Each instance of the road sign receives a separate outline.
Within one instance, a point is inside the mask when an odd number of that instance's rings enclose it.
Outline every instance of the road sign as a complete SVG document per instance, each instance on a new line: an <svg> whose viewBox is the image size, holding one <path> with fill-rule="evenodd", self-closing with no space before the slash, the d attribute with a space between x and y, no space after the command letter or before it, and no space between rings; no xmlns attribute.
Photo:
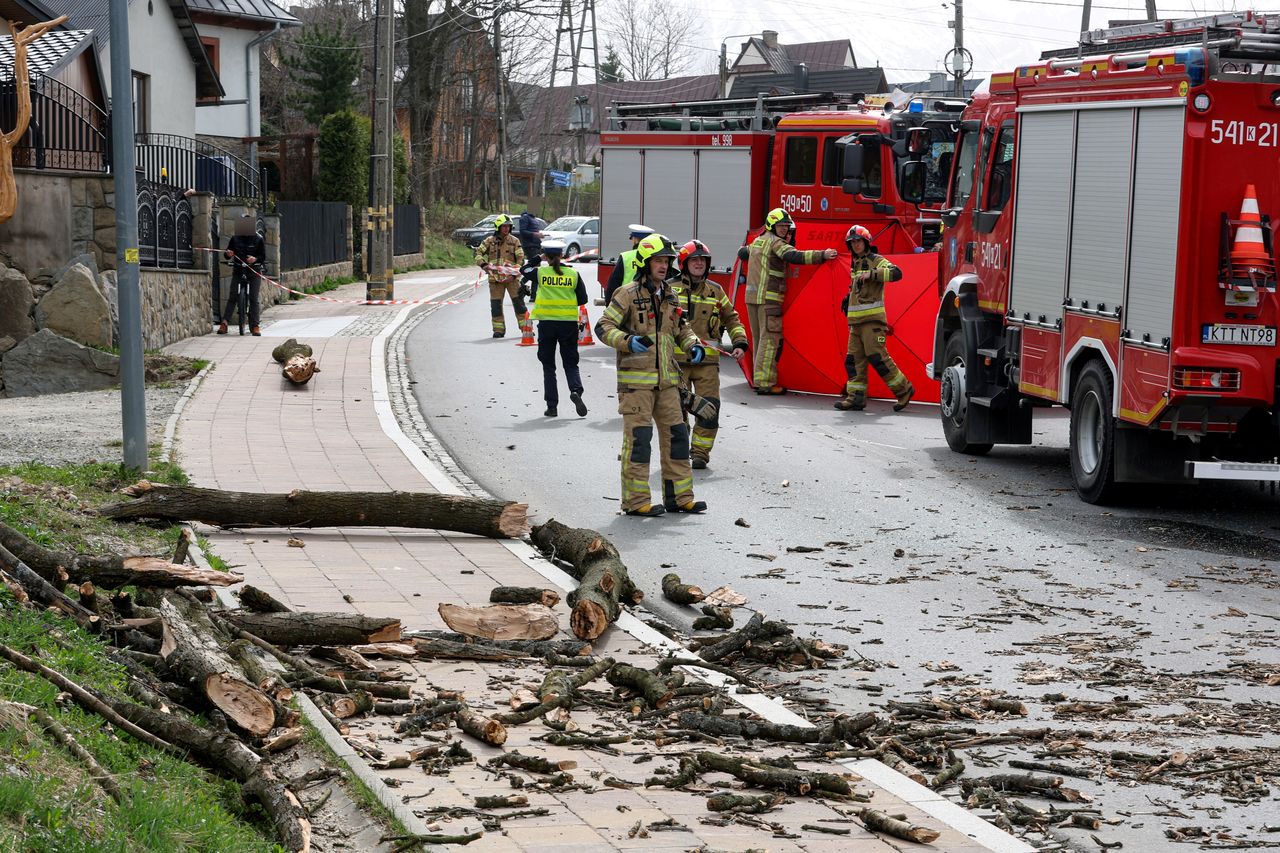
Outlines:
<svg viewBox="0 0 1280 853"><path fill-rule="evenodd" d="M555 170L549 170L546 172L556 186L569 186L572 176L570 172Z"/></svg>

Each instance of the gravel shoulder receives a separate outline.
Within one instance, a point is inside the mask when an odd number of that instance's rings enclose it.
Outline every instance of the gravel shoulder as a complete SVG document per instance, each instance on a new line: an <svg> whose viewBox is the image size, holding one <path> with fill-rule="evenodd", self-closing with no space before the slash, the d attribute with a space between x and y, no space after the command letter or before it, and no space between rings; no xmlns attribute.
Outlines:
<svg viewBox="0 0 1280 853"><path fill-rule="evenodd" d="M3 438L0 442L0 466L36 461L52 465L112 460L120 456L122 447L121 394L119 389L84 392L34 397L0 398L0 421L3 425ZM186 386L184 382L146 387L148 443L158 443L162 440L166 424Z"/></svg>

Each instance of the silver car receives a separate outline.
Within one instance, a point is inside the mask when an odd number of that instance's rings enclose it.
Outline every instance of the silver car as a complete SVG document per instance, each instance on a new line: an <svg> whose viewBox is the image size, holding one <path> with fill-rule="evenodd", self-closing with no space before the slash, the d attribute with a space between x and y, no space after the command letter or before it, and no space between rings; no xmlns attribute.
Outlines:
<svg viewBox="0 0 1280 853"><path fill-rule="evenodd" d="M576 216L563 216L550 223L543 231L542 240L555 240L563 242L566 248L566 256L571 257L585 252L597 250L599 245L599 235L600 221L598 217Z"/></svg>

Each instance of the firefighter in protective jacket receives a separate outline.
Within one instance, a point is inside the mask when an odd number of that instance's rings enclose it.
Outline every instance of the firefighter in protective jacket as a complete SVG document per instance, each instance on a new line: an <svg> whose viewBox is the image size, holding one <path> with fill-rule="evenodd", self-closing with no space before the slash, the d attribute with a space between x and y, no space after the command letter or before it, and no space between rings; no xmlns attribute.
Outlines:
<svg viewBox="0 0 1280 853"><path fill-rule="evenodd" d="M501 338L505 336L504 295L509 295L516 313L517 325L526 313L525 303L521 295L517 271L524 263L524 254L520 241L512 234L513 224L509 216L502 214L495 219L495 234L485 238L477 248L474 256L476 264L488 274L493 338ZM506 267L516 272L502 271L497 267Z"/></svg>
<svg viewBox="0 0 1280 853"><path fill-rule="evenodd" d="M701 364L692 364L689 353L681 349L677 350L687 392L686 399L695 403L688 407L695 423L692 433L692 468L706 469L717 432L720 406L719 344L723 333L728 333L734 358L742 358L748 346L746 333L732 304L720 285L707 278L711 262L711 254L705 243L692 239L682 246L678 253L681 276L671 284L685 320L705 346L706 356Z"/></svg>
<svg viewBox="0 0 1280 853"><path fill-rule="evenodd" d="M786 240L794 222L784 208L775 208L768 213L765 220L765 231L747 247L739 249L739 258L748 262L746 300L748 307L748 318L754 342L753 383L757 394L780 394L786 392L777 382L777 364L782 348L782 305L787 287L786 278L788 264L816 264L836 258L836 249L798 251Z"/></svg>
<svg viewBox="0 0 1280 853"><path fill-rule="evenodd" d="M897 399L894 410L899 411L906 407L914 393L914 388L886 351L886 339L889 330L884 305L885 284L902 279L901 270L876 252L868 228L854 224L847 233L846 242L852 255L850 272L851 288L844 305L850 330L845 364L848 377L845 394L834 406L841 410L863 410L865 406L869 363L873 367Z"/></svg>
<svg viewBox="0 0 1280 853"><path fill-rule="evenodd" d="M676 252L671 242L659 233L642 239L637 249L640 267L637 279L619 288L595 328L599 340L618 351L617 364L619 412L623 417L622 476L622 508L627 515L661 516L665 511L699 513L706 510L706 503L694 500L690 462L690 437L680 400L680 373L676 358L677 344L689 353L691 364L701 364L706 354L693 330L683 321L676 298L665 279ZM663 505L653 505L649 485L649 465L655 424L658 430L664 498Z"/></svg>

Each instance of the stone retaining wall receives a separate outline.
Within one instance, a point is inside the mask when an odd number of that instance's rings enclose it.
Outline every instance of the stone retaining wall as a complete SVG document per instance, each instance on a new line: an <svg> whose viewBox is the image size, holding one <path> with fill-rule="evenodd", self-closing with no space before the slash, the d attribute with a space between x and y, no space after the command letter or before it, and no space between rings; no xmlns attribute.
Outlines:
<svg viewBox="0 0 1280 853"><path fill-rule="evenodd" d="M211 275L206 271L143 268L140 272L143 338L144 349L158 349L189 337L207 334L211 329L209 309L212 296Z"/></svg>
<svg viewBox="0 0 1280 853"><path fill-rule="evenodd" d="M282 274L281 283L296 290L304 290L308 287L317 285L330 278L341 278L353 276L353 266L352 261L348 260L330 264L287 271Z"/></svg>
<svg viewBox="0 0 1280 853"><path fill-rule="evenodd" d="M395 271L399 272L425 263L425 254L420 252L415 254L403 255L395 255L393 262L393 267Z"/></svg>
<svg viewBox="0 0 1280 853"><path fill-rule="evenodd" d="M8 258L7 264L22 269L32 281L44 280L65 264L68 259L84 253L92 255L100 270L115 269L114 181L111 176L98 173L60 172L15 168L14 173L18 196L18 215L0 225L0 248Z"/></svg>

